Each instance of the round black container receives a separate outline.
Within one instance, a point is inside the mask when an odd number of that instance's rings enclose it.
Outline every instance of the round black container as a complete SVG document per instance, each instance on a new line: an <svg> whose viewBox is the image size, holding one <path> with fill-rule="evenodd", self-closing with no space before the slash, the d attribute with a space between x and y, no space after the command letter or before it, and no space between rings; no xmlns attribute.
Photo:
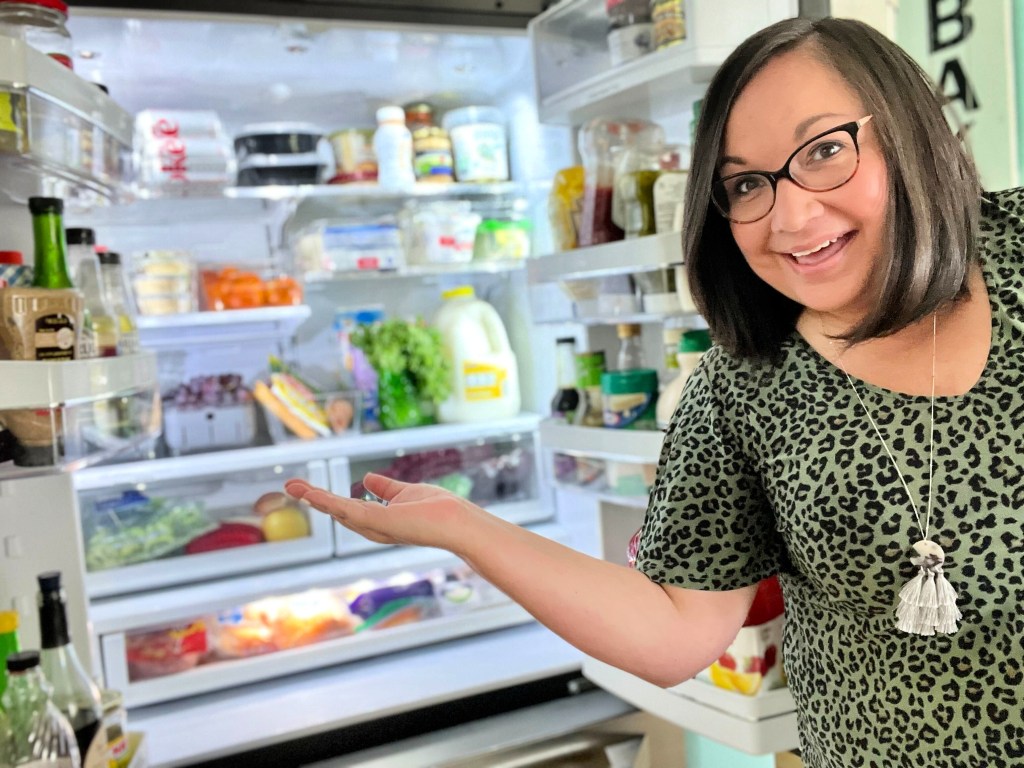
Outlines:
<svg viewBox="0 0 1024 768"><path fill-rule="evenodd" d="M253 126L235 137L234 144L236 155L240 162L250 155L282 155L315 152L322 134L310 127L283 124L281 125Z"/></svg>

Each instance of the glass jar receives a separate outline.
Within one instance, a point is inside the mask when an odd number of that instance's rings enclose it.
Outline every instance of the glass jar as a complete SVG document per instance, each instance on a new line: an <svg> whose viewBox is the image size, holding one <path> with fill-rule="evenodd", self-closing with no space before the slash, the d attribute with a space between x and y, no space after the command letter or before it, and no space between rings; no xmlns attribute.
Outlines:
<svg viewBox="0 0 1024 768"><path fill-rule="evenodd" d="M609 28L607 38L609 53L612 65L616 66L650 52L653 48L653 25L649 0L606 0L606 11L609 21Z"/></svg>
<svg viewBox="0 0 1024 768"><path fill-rule="evenodd" d="M413 102L403 106L407 128L412 132L424 128L434 127L434 109L432 105L426 102Z"/></svg>
<svg viewBox="0 0 1024 768"><path fill-rule="evenodd" d="M653 38L653 44L656 51L685 40L687 35L686 30L684 6L684 0L651 0L650 8L654 27Z"/></svg>
<svg viewBox="0 0 1024 768"><path fill-rule="evenodd" d="M615 224L612 215L612 206L615 171L621 153L630 147L639 144L664 144L664 130L655 123L643 120L595 118L584 125L579 132L579 151L582 158L584 170L584 190L582 212L578 235L578 246L589 246L623 239L623 229Z"/></svg>
<svg viewBox="0 0 1024 768"><path fill-rule="evenodd" d="M55 59L69 68L73 70L71 36L66 26L68 7L62 0L0 0L0 30L25 41L28 45Z"/></svg>

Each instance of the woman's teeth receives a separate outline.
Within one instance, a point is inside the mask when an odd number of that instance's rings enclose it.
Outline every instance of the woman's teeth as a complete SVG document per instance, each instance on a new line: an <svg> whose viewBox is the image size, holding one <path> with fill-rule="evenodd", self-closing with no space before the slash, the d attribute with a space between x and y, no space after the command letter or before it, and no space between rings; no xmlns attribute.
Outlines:
<svg viewBox="0 0 1024 768"><path fill-rule="evenodd" d="M797 252L793 252L791 255L797 259L804 257L817 252L836 242L840 238L835 238L826 241L815 247L809 250Z"/></svg>

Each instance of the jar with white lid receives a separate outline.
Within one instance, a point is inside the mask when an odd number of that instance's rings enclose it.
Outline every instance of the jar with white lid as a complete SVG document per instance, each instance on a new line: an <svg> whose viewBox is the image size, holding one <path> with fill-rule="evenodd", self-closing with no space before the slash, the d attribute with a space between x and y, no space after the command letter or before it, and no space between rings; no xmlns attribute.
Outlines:
<svg viewBox="0 0 1024 768"><path fill-rule="evenodd" d="M504 117L500 109L486 106L468 106L448 111L443 118L443 128L449 133L454 157L455 178L461 182L500 182L509 180L508 145Z"/></svg>
<svg viewBox="0 0 1024 768"><path fill-rule="evenodd" d="M0 33L22 39L30 46L53 58L73 70L71 36L66 26L69 6L62 0L0 0Z"/></svg>

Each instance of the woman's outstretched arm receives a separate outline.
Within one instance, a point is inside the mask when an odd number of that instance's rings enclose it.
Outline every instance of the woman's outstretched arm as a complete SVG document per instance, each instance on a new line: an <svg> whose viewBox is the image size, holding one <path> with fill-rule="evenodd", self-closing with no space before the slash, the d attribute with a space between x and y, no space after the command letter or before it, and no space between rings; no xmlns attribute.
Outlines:
<svg viewBox="0 0 1024 768"><path fill-rule="evenodd" d="M334 517L341 525L376 542L437 547L450 551L523 607L544 625L585 653L664 687L687 680L719 657L741 628L755 594L757 585L724 592L692 590L656 584L636 570L591 557L494 516L475 505L440 488L424 484L410 484L371 474L364 479L364 486L388 504L342 498L299 479L286 482L287 493Z"/></svg>

